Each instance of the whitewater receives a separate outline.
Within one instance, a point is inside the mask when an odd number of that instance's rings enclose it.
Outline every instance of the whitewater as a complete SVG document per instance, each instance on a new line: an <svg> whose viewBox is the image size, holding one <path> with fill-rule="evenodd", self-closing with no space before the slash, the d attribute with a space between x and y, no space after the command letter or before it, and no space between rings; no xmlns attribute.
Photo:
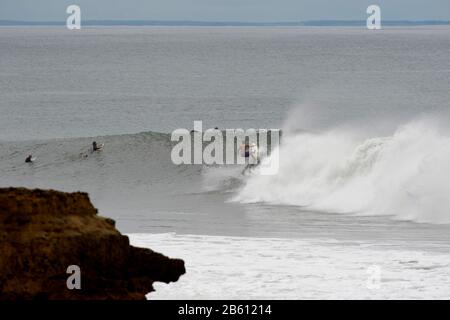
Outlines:
<svg viewBox="0 0 450 320"><path fill-rule="evenodd" d="M446 252L431 252L401 249L404 245L400 242L380 244L364 241L343 243L335 240L292 239L288 241L282 238L223 237L215 236L163 234L129 234L132 245L154 248L174 257L185 255L186 267L188 271L178 282L170 284L155 284L155 292L148 294L148 299L350 299L448 299L450 282L448 275L450 271L450 258Z"/></svg>
<svg viewBox="0 0 450 320"><path fill-rule="evenodd" d="M280 165L278 175L254 175L247 181L245 186L233 200L246 203L263 202L274 204L295 205L305 209L326 212L368 215L388 215L395 219L432 223L450 223L450 181L447 174L450 169L450 135L433 120L418 120L401 126L390 136L361 139L357 132L346 129L332 129L319 134L305 133L286 135L283 144L280 148Z"/></svg>

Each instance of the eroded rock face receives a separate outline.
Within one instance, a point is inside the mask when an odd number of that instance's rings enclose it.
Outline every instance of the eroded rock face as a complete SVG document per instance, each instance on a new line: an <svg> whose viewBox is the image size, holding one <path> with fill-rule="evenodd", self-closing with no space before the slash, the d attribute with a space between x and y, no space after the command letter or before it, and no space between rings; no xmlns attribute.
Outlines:
<svg viewBox="0 0 450 320"><path fill-rule="evenodd" d="M152 286L154 281L170 282L177 281L185 272L184 261L177 259L171 259L149 249L130 247L128 237L122 235L114 226L114 220L98 216L86 193L66 193L54 191L34 190L19 188L0 189L0 299L145 299L145 294L154 290ZM81 271L81 289L68 290L66 282L69 276L66 272L69 265L78 265Z"/></svg>

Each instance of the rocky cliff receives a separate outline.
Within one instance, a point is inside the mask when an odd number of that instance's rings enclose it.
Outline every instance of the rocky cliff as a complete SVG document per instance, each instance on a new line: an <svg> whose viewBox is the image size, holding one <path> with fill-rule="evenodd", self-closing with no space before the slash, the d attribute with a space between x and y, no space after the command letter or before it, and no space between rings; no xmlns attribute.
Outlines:
<svg viewBox="0 0 450 320"><path fill-rule="evenodd" d="M124 236L115 228L113 220L98 216L86 193L66 193L54 191L34 190L19 188L0 189L0 300L19 299L145 299L145 294L154 290L152 284L156 281L168 283L178 280L185 272L184 261L177 259L171 259L149 249L130 247L128 237ZM79 266L79 272L68 269L69 266ZM81 289L73 288L73 283L81 285ZM72 287L71 291L67 285L68 277Z"/></svg>

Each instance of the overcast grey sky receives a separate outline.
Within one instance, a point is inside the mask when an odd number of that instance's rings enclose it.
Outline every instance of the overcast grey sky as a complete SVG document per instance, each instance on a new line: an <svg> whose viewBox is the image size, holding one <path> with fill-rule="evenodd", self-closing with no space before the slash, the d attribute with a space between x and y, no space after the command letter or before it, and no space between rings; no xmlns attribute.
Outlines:
<svg viewBox="0 0 450 320"><path fill-rule="evenodd" d="M381 6L383 19L388 20L450 20L450 0L0 0L0 20L51 21L64 21L68 15L64 11L69 4L76 4L80 6L82 11L82 18L88 20L190 20L213 21L251 21L256 22L279 21L323 20L364 20L367 16L365 11L369 4L377 4Z"/></svg>

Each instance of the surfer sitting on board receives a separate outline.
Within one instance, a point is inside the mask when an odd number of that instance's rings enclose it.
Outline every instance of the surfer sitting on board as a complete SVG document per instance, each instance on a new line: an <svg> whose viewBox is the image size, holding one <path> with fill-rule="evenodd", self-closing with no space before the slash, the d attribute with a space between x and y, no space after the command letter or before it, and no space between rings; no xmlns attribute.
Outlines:
<svg viewBox="0 0 450 320"><path fill-rule="evenodd" d="M102 150L102 149L104 145L105 144L97 144L97 143L95 140L92 144L94 153L95 151L99 151Z"/></svg>

